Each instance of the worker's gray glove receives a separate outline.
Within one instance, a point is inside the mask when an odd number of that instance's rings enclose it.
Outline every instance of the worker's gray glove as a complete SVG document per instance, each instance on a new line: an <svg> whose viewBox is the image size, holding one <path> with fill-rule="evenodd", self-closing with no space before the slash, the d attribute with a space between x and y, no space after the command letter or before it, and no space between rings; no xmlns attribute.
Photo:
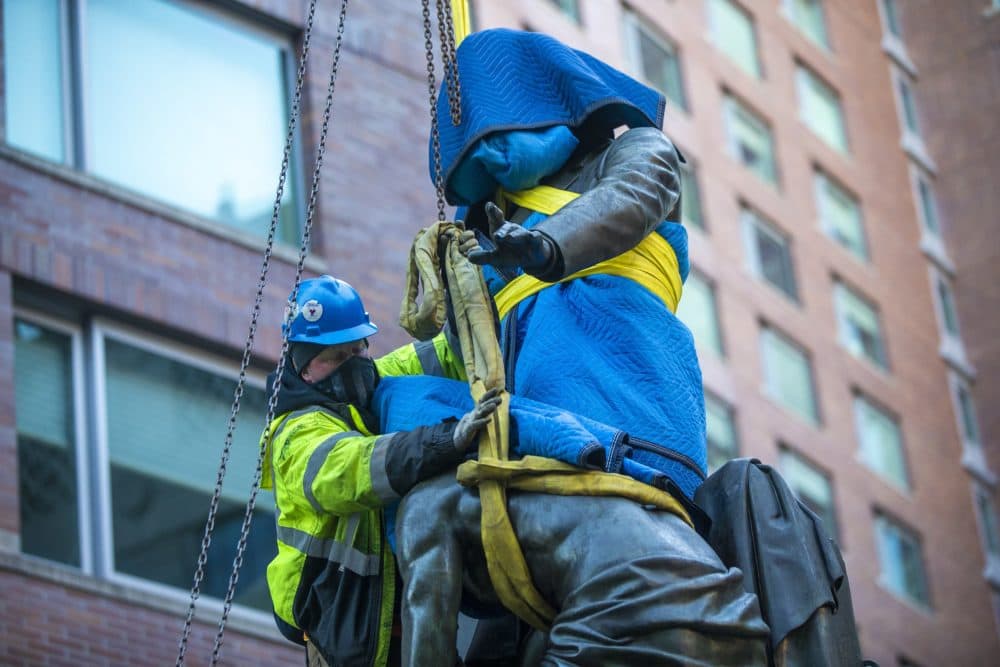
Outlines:
<svg viewBox="0 0 1000 667"><path fill-rule="evenodd" d="M498 389L491 389L483 395L472 410L467 413L460 419L453 432L453 442L456 449L461 452L465 452L481 430L487 423L500 404L502 400Z"/></svg>
<svg viewBox="0 0 1000 667"><path fill-rule="evenodd" d="M549 272L558 259L559 253L554 241L542 232L525 228L519 225L506 221L500 208L491 202L487 202L485 209L489 222L490 235L496 247L493 251L481 248L472 231L464 232L460 237L460 250L475 264L489 264L499 268L519 267L531 275L541 276Z"/></svg>

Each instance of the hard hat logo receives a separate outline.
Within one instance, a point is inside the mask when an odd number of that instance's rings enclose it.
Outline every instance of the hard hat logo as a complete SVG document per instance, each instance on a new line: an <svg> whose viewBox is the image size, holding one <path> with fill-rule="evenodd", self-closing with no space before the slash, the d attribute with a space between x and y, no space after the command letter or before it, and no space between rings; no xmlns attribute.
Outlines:
<svg viewBox="0 0 1000 667"><path fill-rule="evenodd" d="M311 299L302 306L301 314L304 319L310 322L315 322L321 319L323 312L323 305L314 299Z"/></svg>

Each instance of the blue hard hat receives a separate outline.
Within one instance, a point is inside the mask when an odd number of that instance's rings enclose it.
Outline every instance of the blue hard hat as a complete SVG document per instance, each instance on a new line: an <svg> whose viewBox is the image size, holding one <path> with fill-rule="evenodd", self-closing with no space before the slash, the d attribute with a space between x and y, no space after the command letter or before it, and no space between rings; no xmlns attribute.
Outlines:
<svg viewBox="0 0 1000 667"><path fill-rule="evenodd" d="M288 342L322 345L333 345L360 340L376 333L379 328L371 322L357 291L348 283L328 275L305 280L299 285L294 312L286 313L285 324L288 330Z"/></svg>

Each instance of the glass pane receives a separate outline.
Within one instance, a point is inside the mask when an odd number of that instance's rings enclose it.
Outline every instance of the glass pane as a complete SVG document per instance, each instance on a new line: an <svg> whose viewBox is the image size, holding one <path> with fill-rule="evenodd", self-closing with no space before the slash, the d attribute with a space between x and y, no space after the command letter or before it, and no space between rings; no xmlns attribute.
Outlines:
<svg viewBox="0 0 1000 667"><path fill-rule="evenodd" d="M3 49L5 84L6 142L57 162L65 162L67 158L64 129L66 125L64 115L61 21L59 0L3 0Z"/></svg>
<svg viewBox="0 0 1000 667"><path fill-rule="evenodd" d="M816 172L817 184L818 209L824 228L833 239L862 259L867 259L867 249L859 205L855 199L823 174Z"/></svg>
<svg viewBox="0 0 1000 667"><path fill-rule="evenodd" d="M789 486L804 503L822 519L828 532L832 536L837 536L837 530L831 485L829 480L825 475L799 456L788 450L782 450L780 457L781 471Z"/></svg>
<svg viewBox="0 0 1000 667"><path fill-rule="evenodd" d="M976 498L977 510L979 515L983 533L983 540L987 553L996 556L1000 556L1000 533L998 533L997 518L991 497L986 493L982 491L976 491Z"/></svg>
<svg viewBox="0 0 1000 667"><path fill-rule="evenodd" d="M974 404L970 395L966 388L958 385L957 389L958 401L961 413L961 423L963 431L963 437L966 442L977 446L980 442L977 421Z"/></svg>
<svg viewBox="0 0 1000 667"><path fill-rule="evenodd" d="M750 213L752 236L754 245L753 250L760 276L794 300L797 296L797 292L789 249L785 238L778 233L771 230L766 224Z"/></svg>
<svg viewBox="0 0 1000 667"><path fill-rule="evenodd" d="M727 105L729 120L730 139L737 159L767 182L776 183L776 175L771 134L766 125L734 100L730 98Z"/></svg>
<svg viewBox="0 0 1000 667"><path fill-rule="evenodd" d="M842 152L847 152L847 143L839 97L832 89L805 68L799 67L798 74L802 108L802 116L806 124L818 136L831 146Z"/></svg>
<svg viewBox="0 0 1000 667"><path fill-rule="evenodd" d="M947 333L953 336L958 336L960 333L956 311L952 292L948 284L941 278L937 276L936 281L942 319L942 323Z"/></svg>
<svg viewBox="0 0 1000 667"><path fill-rule="evenodd" d="M923 177L918 177L918 186L922 216L926 230L937 237L940 233L940 228L937 213L936 202L932 191L928 183Z"/></svg>
<svg viewBox="0 0 1000 667"><path fill-rule="evenodd" d="M683 89L679 64L675 51L653 37L641 26L637 26L636 30L643 77L652 85L664 92L667 98L682 108L686 108L686 102Z"/></svg>
<svg viewBox="0 0 1000 667"><path fill-rule="evenodd" d="M74 409L71 337L17 318L15 322L15 395L21 535L22 552L75 566L81 565Z"/></svg>
<svg viewBox="0 0 1000 667"><path fill-rule="evenodd" d="M580 16L578 0L549 0L555 5L564 13L578 23L580 22Z"/></svg>
<svg viewBox="0 0 1000 667"><path fill-rule="evenodd" d="M790 7L792 19L807 36L821 46L829 48L829 44L825 24L822 0L791 0Z"/></svg>
<svg viewBox="0 0 1000 667"><path fill-rule="evenodd" d="M732 458L737 457L737 440L735 426L731 409L721 401L706 393L705 398L708 470L712 472Z"/></svg>
<svg viewBox="0 0 1000 667"><path fill-rule="evenodd" d="M682 296L676 315L688 326L700 348L709 350L721 356L723 352L716 309L715 296L712 287L695 273L691 273L684 285Z"/></svg>
<svg viewBox="0 0 1000 667"><path fill-rule="evenodd" d="M691 165L681 165L681 214L683 223L704 229L704 224L697 173Z"/></svg>
<svg viewBox="0 0 1000 667"><path fill-rule="evenodd" d="M760 67L757 55L754 27L751 17L742 9L729 0L709 0L709 17L716 46L745 70L756 77L760 78Z"/></svg>
<svg viewBox="0 0 1000 667"><path fill-rule="evenodd" d="M108 435L115 570L185 589L189 588L200 548L209 501L213 490L236 381L119 342L105 339ZM225 593L258 453L258 440L266 411L266 399L262 390L248 386L242 399L240 417L234 437L203 589L205 594L222 598ZM272 499L268 493L259 496L235 601L270 611L264 570L276 551Z"/></svg>
<svg viewBox="0 0 1000 667"><path fill-rule="evenodd" d="M885 517L878 517L876 523L883 580L890 589L925 605L929 603L929 598L919 542L910 532Z"/></svg>
<svg viewBox="0 0 1000 667"><path fill-rule="evenodd" d="M898 83L900 98L906 129L914 134L920 135L920 129L912 90L908 84L900 76Z"/></svg>
<svg viewBox="0 0 1000 667"><path fill-rule="evenodd" d="M868 401L859 396L855 400L855 409L860 447L859 457L874 471L903 488L908 487L908 479L899 428L894 419Z"/></svg>
<svg viewBox="0 0 1000 667"><path fill-rule="evenodd" d="M161 1L89 0L85 62L87 70L89 170L99 176L256 236L265 236L271 217L286 132L286 99L282 48L250 33L234 30L224 23L187 8ZM296 177L290 172L282 208L279 241L297 243L298 235L291 189Z"/></svg>
<svg viewBox="0 0 1000 667"><path fill-rule="evenodd" d="M767 386L772 396L787 407L814 422L818 422L818 413L813 394L813 386L811 368L807 357L799 348L771 330L765 329L763 333L764 359L764 368Z"/></svg>
<svg viewBox="0 0 1000 667"><path fill-rule="evenodd" d="M895 0L882 0L883 12L887 30L896 37L902 37L901 29Z"/></svg>
<svg viewBox="0 0 1000 667"><path fill-rule="evenodd" d="M878 314L874 307L849 289L838 283L835 288L838 305L842 340L849 351L856 356L865 358L880 366L885 367L886 361Z"/></svg>

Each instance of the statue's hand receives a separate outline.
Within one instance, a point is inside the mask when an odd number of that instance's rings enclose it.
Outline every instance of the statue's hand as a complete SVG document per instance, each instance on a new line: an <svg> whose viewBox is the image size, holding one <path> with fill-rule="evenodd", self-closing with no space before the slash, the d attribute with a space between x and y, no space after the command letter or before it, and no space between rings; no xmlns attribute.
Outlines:
<svg viewBox="0 0 1000 667"><path fill-rule="evenodd" d="M556 256L555 244L548 236L535 230L529 230L505 220L502 211L490 201L485 208L490 225L491 236L496 248L492 250L483 249L475 239L473 232L464 232L460 238L460 249L474 264L487 264L504 268L519 267L528 273L535 275L543 273L553 262Z"/></svg>

